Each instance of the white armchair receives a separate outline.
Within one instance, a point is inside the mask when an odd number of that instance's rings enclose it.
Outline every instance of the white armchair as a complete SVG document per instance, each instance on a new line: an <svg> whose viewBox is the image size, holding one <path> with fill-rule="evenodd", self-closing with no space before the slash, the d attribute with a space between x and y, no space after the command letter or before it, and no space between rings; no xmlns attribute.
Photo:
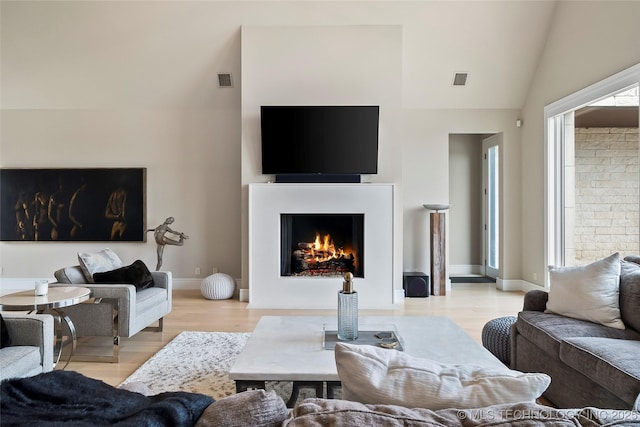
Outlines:
<svg viewBox="0 0 640 427"><path fill-rule="evenodd" d="M44 372L53 370L54 324L53 316L46 314L28 314L8 313L4 312L2 315L12 342L11 346L0 349L0 380L12 378L32 376Z"/></svg>
<svg viewBox="0 0 640 427"><path fill-rule="evenodd" d="M155 286L137 291L135 286L131 284L104 284L88 283L79 266L72 266L55 271L56 282L49 286L80 286L88 288L92 291L92 298L89 303L85 303L65 308L65 313L70 317L76 328L78 337L93 336L109 336L113 338L113 349L111 355L103 356L91 356L77 355L72 358L77 361L94 361L119 362L119 343L120 337L131 337L143 330L148 330L161 332L163 328L163 317L171 312L172 306L172 277L171 272L151 272ZM156 322L158 326L149 326Z"/></svg>

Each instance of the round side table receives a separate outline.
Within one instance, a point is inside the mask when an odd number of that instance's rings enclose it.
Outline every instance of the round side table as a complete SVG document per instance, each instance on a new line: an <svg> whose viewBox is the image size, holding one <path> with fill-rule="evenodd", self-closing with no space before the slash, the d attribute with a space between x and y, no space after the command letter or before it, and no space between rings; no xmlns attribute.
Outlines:
<svg viewBox="0 0 640 427"><path fill-rule="evenodd" d="M39 314L45 313L53 315L55 322L54 367L59 361L62 350L63 333L62 322L63 320L68 327L71 337L71 341L72 347L67 361L62 369L66 368L71 359L77 343L77 336L75 327L72 321L64 312L62 308L84 302L90 298L91 292L89 288L68 286L70 287L49 287L48 294L43 296L36 296L34 290L24 291L13 293L0 297L0 310L7 311L34 311Z"/></svg>

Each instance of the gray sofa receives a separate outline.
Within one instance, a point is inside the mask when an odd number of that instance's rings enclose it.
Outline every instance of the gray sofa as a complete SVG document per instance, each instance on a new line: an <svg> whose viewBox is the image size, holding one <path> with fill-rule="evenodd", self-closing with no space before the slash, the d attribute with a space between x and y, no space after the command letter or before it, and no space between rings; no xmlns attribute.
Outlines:
<svg viewBox="0 0 640 427"><path fill-rule="evenodd" d="M0 349L0 380L31 376L44 372L50 372L53 368L54 323L52 315L42 314L20 314L3 312L2 316L5 322L11 342L11 346Z"/></svg>
<svg viewBox="0 0 640 427"><path fill-rule="evenodd" d="M462 410L454 408L438 410L405 407L397 405L381 404L365 404L345 400L323 399L307 399L297 404L289 413L281 398L272 391L254 390L240 393L217 401L208 406L197 421L196 427L219 427L270 426L297 427L348 426L423 427L445 426L450 427L478 427L495 426L526 427L547 425L557 427L636 426L640 426L640 413L629 411L607 410L592 408L564 409L556 409L531 402L487 406L479 408Z"/></svg>
<svg viewBox="0 0 640 427"><path fill-rule="evenodd" d="M525 296L524 306L511 330L511 369L527 372L543 372L551 375L552 381L544 396L556 406L564 408L574 408L586 406L594 406L602 408L629 409L640 406L640 257L633 256L621 261L620 290L619 296L621 317L626 329L617 329L552 313L544 313L549 294L540 290L529 291Z"/></svg>
<svg viewBox="0 0 640 427"><path fill-rule="evenodd" d="M243 392L215 401L206 395L183 392L172 392L150 395L143 383L130 383L120 389L71 371L57 371L31 377L2 382L0 393L3 397L2 425L45 425L52 422L59 426L71 421L76 425L151 425L155 426L236 427L256 426L267 427L374 426L397 427L481 427L494 426L527 427L547 425L557 427L640 426L640 412L591 408L556 409L531 402L492 405L471 409L450 408L438 410L420 409L388 404L364 404L352 401L327 399L306 399L289 410L275 391L253 390Z"/></svg>
<svg viewBox="0 0 640 427"><path fill-rule="evenodd" d="M138 290L134 285L121 283L113 284L104 284L88 283L79 265L58 269L54 274L57 281L49 286L82 286L90 289L94 300L93 304L88 303L65 307L65 312L72 320L76 328L78 337L89 336L108 336L113 338L113 349L111 355L101 356L74 356L73 360L80 361L96 361L119 362L119 341L120 337L130 338L142 330L163 331L163 317L172 311L172 272L150 272L154 282L154 287ZM158 326L149 326L156 322Z"/></svg>

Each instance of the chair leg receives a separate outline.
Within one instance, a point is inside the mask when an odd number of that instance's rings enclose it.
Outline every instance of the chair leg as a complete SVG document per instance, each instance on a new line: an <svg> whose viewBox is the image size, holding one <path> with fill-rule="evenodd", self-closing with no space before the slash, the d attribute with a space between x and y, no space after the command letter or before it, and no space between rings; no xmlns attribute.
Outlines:
<svg viewBox="0 0 640 427"><path fill-rule="evenodd" d="M144 328L143 331L158 332L162 332L163 330L163 317L158 320L158 326L153 327L151 326Z"/></svg>

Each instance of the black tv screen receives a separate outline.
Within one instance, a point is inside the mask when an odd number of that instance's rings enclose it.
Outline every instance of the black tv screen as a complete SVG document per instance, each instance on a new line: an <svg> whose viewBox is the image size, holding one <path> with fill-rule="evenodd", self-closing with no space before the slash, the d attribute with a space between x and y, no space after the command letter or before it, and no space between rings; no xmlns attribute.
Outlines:
<svg viewBox="0 0 640 427"><path fill-rule="evenodd" d="M378 154L378 138L379 106L261 106L262 174L377 174Z"/></svg>

